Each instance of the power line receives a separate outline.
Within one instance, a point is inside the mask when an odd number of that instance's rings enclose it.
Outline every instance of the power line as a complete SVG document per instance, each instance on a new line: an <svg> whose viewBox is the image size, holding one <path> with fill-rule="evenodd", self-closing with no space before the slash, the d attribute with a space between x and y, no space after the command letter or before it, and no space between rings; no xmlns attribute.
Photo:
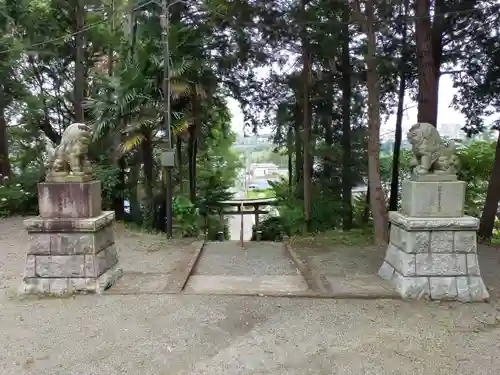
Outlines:
<svg viewBox="0 0 500 375"><path fill-rule="evenodd" d="M58 37L35 43L30 45L17 48L7 49L0 52L0 54L4 54L14 52L27 51L35 47L39 47L47 44L51 44L69 38L90 30L110 20L105 19L93 23L86 26L81 30L63 35L63 36ZM460 10L440 13L434 15L434 18L439 17L444 17L448 15L452 15L467 14L477 12L486 12L490 9L487 8L483 9L474 9ZM314 25L325 24L325 21L297 21L296 24L307 25ZM156 0L150 0L132 9L132 11L137 11L153 3L157 4ZM414 21L427 18L427 17L406 16L401 18L411 21ZM390 24L394 23L394 20L374 20L374 24ZM258 26L258 22L249 21L240 24L244 26ZM337 25L351 25L358 24L358 22L351 21L349 22L336 22ZM110 14L110 16L122 11L127 7L123 7ZM224 16L222 13L214 12L219 15ZM213 10L207 10L210 12Z"/></svg>

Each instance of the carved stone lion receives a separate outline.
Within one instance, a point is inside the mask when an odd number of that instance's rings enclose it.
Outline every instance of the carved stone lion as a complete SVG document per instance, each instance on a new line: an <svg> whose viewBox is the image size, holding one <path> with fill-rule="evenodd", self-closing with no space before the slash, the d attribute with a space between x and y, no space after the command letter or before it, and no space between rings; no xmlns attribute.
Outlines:
<svg viewBox="0 0 500 375"><path fill-rule="evenodd" d="M453 141L443 141L440 136L436 128L432 125L428 123L417 123L410 128L407 134L407 138L412 146L413 156L411 163L415 173L421 175L430 173L455 175L458 168L458 158L456 154L456 148Z"/></svg>
<svg viewBox="0 0 500 375"><path fill-rule="evenodd" d="M87 125L80 123L73 123L65 129L62 135L60 144L55 148L54 153L47 163L47 177L62 177L69 176L70 172L74 176L83 176L92 174L92 170L87 157L88 150L91 139L91 129Z"/></svg>

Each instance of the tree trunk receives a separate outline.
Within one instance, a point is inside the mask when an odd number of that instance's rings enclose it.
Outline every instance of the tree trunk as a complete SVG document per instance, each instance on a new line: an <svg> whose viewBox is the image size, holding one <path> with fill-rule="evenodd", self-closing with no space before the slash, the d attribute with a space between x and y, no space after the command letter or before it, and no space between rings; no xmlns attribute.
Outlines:
<svg viewBox="0 0 500 375"><path fill-rule="evenodd" d="M361 12L359 0L355 0L356 10L357 15L362 21L362 25L367 37L367 51L365 57L367 69L368 109L368 177L369 183L371 208L374 224L374 238L375 244L379 245L387 243L388 239L388 219L386 202L380 176L380 106L379 89L377 68L376 45L376 38L374 26L374 0L367 0L365 6L365 15Z"/></svg>
<svg viewBox="0 0 500 375"><path fill-rule="evenodd" d="M310 81L312 65L312 57L306 28L304 24L301 30L302 52L303 71L302 72L303 96L302 105L304 129L303 134L303 164L304 204L304 214L306 227L306 231L309 232L311 228L311 190L312 168L312 151L311 149L312 133L310 97ZM304 23L305 21L306 6L309 0L301 0L301 4Z"/></svg>
<svg viewBox="0 0 500 375"><path fill-rule="evenodd" d="M197 141L195 131L195 126L191 126L187 129L189 130L188 157L188 162L189 184L189 195L192 202L196 202L196 173L197 145Z"/></svg>
<svg viewBox="0 0 500 375"><path fill-rule="evenodd" d="M291 193L293 188L293 129L291 125L288 126L287 141L287 151L288 173L288 177L289 193Z"/></svg>
<svg viewBox="0 0 500 375"><path fill-rule="evenodd" d="M408 14L409 0L405 0L402 21L402 30L401 41L402 39L401 52L402 56L399 62L399 79L398 102L396 118L396 125L393 151L392 172L391 186L389 206L389 211L396 211L398 206L399 184L399 166L400 152L402 137L402 123L404 107L404 98L406 89L408 56L407 39L407 18Z"/></svg>
<svg viewBox="0 0 500 375"><path fill-rule="evenodd" d="M418 122L427 122L437 127L439 77L434 58L432 40L433 36L430 18L430 0L415 0L415 29L417 57L418 79L419 86L418 97Z"/></svg>
<svg viewBox="0 0 500 375"><path fill-rule="evenodd" d="M7 124L5 117L5 111L2 105L0 103L0 178L6 176L10 176L11 172L11 169L9 157L8 143Z"/></svg>
<svg viewBox="0 0 500 375"><path fill-rule="evenodd" d="M189 143L188 147L189 159L189 173L190 195L190 199L192 202L196 202L197 194L196 190L197 188L196 180L197 170L197 161L198 139L198 135L200 134L202 125L201 118L202 114L200 98L195 90L192 98L192 102L193 124L188 128L189 136Z"/></svg>
<svg viewBox="0 0 500 375"><path fill-rule="evenodd" d="M74 100L75 122L84 122L84 111L83 107L85 86L85 52L84 37L85 13L84 0L77 0L75 12L76 22L75 49L75 71L74 94Z"/></svg>
<svg viewBox="0 0 500 375"><path fill-rule="evenodd" d="M139 181L140 169L140 163L131 163L130 169L128 177L128 183L130 191L129 203L130 205L130 216L133 222L137 224L141 224L142 220L142 216L138 192Z"/></svg>
<svg viewBox="0 0 500 375"><path fill-rule="evenodd" d="M302 144L300 122L299 118L298 113L295 122L294 134L295 140L295 174L296 188L299 192L301 190L303 177L303 161ZM297 113L299 111L297 107ZM298 103L297 106L298 108Z"/></svg>
<svg viewBox="0 0 500 375"><path fill-rule="evenodd" d="M498 203L500 199L500 133L499 131L496 147L496 154L488 186L486 199L480 221L480 225L478 233L479 237L483 239L488 239L492 237L496 216L498 212Z"/></svg>
<svg viewBox="0 0 500 375"><path fill-rule="evenodd" d="M363 212L362 221L363 224L368 224L370 215L370 187L368 186L366 195L365 200L365 204Z"/></svg>
<svg viewBox="0 0 500 375"><path fill-rule="evenodd" d="M342 118L342 135L341 139L342 153L342 202L343 213L342 226L344 231L349 231L352 227L353 214L352 209L352 193L351 170L351 135L350 112L351 90L351 69L349 49L350 38L349 29L350 10L348 5L343 6L342 20L343 24L342 31Z"/></svg>
<svg viewBox="0 0 500 375"><path fill-rule="evenodd" d="M334 136L333 131L332 116L333 104L331 98L332 98L332 94L329 89L326 93L326 97L325 99L327 111L323 117L322 125L324 132L324 140L326 148L333 151ZM323 159L323 177L329 189L331 188L331 181L333 174L333 162L330 151L327 151Z"/></svg>
<svg viewBox="0 0 500 375"><path fill-rule="evenodd" d="M153 151L152 136L151 132L148 130L143 133L143 140L141 144L142 148L143 167L144 167L145 186L146 208L143 222L149 227L153 223L155 218L154 195L154 175L153 171L154 163Z"/></svg>
<svg viewBox="0 0 500 375"><path fill-rule="evenodd" d="M125 157L122 156L118 159L117 164L120 171L118 178L118 183L116 187L118 194L115 194L113 201L113 210L115 211L115 215L117 220L123 220L125 217L125 213L124 200L125 198L123 194L125 190L126 184L125 177L126 179L126 164Z"/></svg>
<svg viewBox="0 0 500 375"><path fill-rule="evenodd" d="M179 134L176 138L176 152L178 168L178 177L180 192L180 194L184 194L185 190L184 171L183 164L182 143L182 139L180 135Z"/></svg>

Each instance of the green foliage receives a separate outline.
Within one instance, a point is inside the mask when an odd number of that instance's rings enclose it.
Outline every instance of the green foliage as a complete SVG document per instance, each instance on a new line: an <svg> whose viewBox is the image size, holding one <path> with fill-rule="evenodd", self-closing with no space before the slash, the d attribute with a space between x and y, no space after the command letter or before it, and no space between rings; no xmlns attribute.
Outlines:
<svg viewBox="0 0 500 375"><path fill-rule="evenodd" d="M201 224L201 229L206 235L206 239L210 241L214 241L218 240L218 233L222 232L225 240L229 240L230 238L229 226L226 218L221 220L220 215L207 215L202 219Z"/></svg>
<svg viewBox="0 0 500 375"><path fill-rule="evenodd" d="M458 154L460 161L460 166L459 178L467 182L465 209L466 214L477 217L481 216L481 212L485 201L487 188L495 156L496 145L496 141L475 140L460 149Z"/></svg>
<svg viewBox="0 0 500 375"><path fill-rule="evenodd" d="M304 233L306 223L303 208L304 204L302 199L297 197L295 193L289 191L289 187L287 182L283 180L279 182L270 182L277 200L277 205L279 213L279 217L269 217L254 228L254 231L262 231L264 238L264 233L270 238L274 238L282 233L290 236ZM324 191L317 185L313 185L312 195L314 199L312 204L310 230L314 233L318 233L338 227L341 223L341 202L333 196Z"/></svg>
<svg viewBox="0 0 500 375"><path fill-rule="evenodd" d="M38 193L37 186L38 182L42 181L44 175L43 170L33 169L29 169L24 171L21 175L12 177L10 179L0 176L0 215L1 217L16 215L36 215L38 212Z"/></svg>
<svg viewBox="0 0 500 375"><path fill-rule="evenodd" d="M181 196L177 196L174 200L173 205L173 213L174 223L175 229L179 232L178 234L182 237L196 237L198 234L198 228L199 218L198 211L195 205L186 197Z"/></svg>
<svg viewBox="0 0 500 375"><path fill-rule="evenodd" d="M287 232L285 228L284 220L278 216L269 216L264 218L258 225L254 225L252 231L252 235L251 240L256 242L257 238L257 231L261 231L260 238L261 241L282 241L283 235Z"/></svg>
<svg viewBox="0 0 500 375"><path fill-rule="evenodd" d="M268 189L256 189L248 190L247 193L247 198L267 198L274 197L275 193L274 189L270 188Z"/></svg>
<svg viewBox="0 0 500 375"><path fill-rule="evenodd" d="M113 204L114 199L118 197L123 199L126 194L120 186L120 177L121 171L119 167L112 166L105 164L97 164L94 169L95 178L101 181L101 185L102 207L108 210L113 209L112 202Z"/></svg>

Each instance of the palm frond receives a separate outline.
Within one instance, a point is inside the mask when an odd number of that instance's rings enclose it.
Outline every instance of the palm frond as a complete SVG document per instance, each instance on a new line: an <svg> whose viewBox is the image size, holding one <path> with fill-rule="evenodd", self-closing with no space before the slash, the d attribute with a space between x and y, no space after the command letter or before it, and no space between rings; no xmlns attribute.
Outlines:
<svg viewBox="0 0 500 375"><path fill-rule="evenodd" d="M129 152L135 148L139 146L143 139L143 135L139 133L138 133L126 138L125 139L120 146L120 152L123 153Z"/></svg>

